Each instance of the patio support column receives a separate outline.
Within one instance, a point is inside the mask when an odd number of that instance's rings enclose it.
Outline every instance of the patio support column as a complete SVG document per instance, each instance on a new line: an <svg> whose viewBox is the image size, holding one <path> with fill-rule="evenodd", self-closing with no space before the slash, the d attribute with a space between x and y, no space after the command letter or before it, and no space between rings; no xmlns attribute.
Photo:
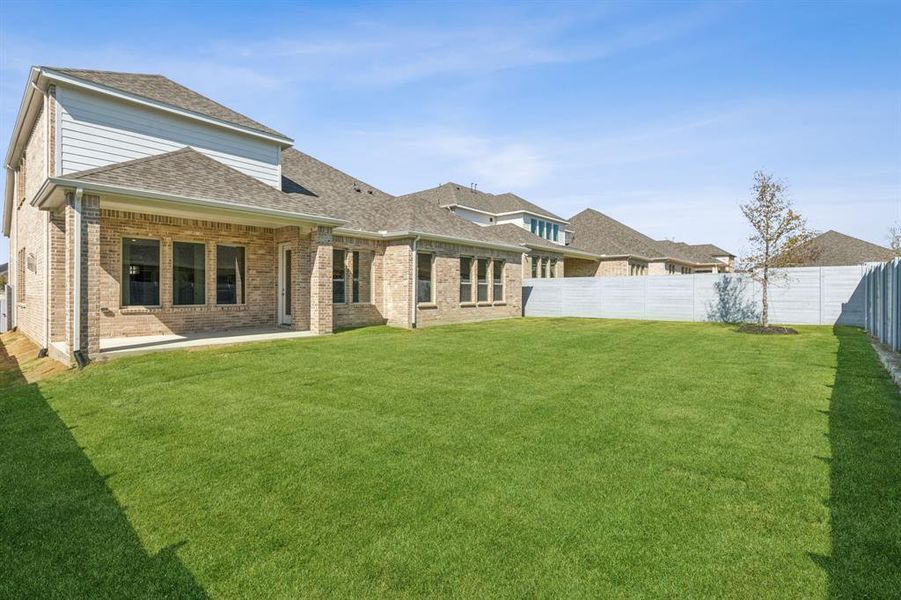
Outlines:
<svg viewBox="0 0 901 600"><path fill-rule="evenodd" d="M65 219L66 307L65 330L66 352L71 362L75 362L75 353L80 352L85 359L99 354L100 259L99 255L100 243L100 197L92 195L80 196L77 192L67 194L64 211Z"/></svg>
<svg viewBox="0 0 901 600"><path fill-rule="evenodd" d="M332 277L333 245L331 228L319 226L310 233L310 245L311 268L310 287L310 331L315 334L324 334L333 332Z"/></svg>

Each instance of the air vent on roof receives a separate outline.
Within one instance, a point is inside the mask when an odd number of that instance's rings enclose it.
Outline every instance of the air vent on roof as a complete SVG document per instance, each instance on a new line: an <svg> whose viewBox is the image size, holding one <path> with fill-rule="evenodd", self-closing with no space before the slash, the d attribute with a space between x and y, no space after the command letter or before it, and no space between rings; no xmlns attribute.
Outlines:
<svg viewBox="0 0 901 600"><path fill-rule="evenodd" d="M470 188L471 192L475 193L477 190L477 183L471 183L471 187Z"/></svg>

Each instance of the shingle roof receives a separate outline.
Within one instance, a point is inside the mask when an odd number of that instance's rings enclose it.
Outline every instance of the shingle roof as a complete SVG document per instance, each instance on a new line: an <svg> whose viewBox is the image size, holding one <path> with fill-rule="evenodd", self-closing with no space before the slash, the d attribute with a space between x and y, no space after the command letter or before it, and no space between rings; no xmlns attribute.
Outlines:
<svg viewBox="0 0 901 600"><path fill-rule="evenodd" d="M691 246L711 257L718 257L722 256L735 257L735 255L713 244L696 244Z"/></svg>
<svg viewBox="0 0 901 600"><path fill-rule="evenodd" d="M668 240L659 240L657 245L661 252L661 255L689 262L701 264L706 264L718 262L713 256L696 245L692 245L682 242L676 242Z"/></svg>
<svg viewBox="0 0 901 600"><path fill-rule="evenodd" d="M661 250L653 239L602 213L593 209L586 209L569 219L570 227L574 233L572 240L572 246L597 254L613 256L620 256L627 255L648 258L655 258L661 256Z"/></svg>
<svg viewBox="0 0 901 600"><path fill-rule="evenodd" d="M567 247L551 242L540 237L521 227L511 223L497 225L491 225L484 228L501 238L512 244L526 245L533 248L540 248L559 253L564 253Z"/></svg>
<svg viewBox="0 0 901 600"><path fill-rule="evenodd" d="M317 214L324 214L348 221L346 228L370 232L400 232L407 231L451 237L478 242L501 244L512 243L501 235L452 214L435 203L414 195L396 198L291 147L282 152L283 190L293 197L306 196L317 208Z"/></svg>
<svg viewBox="0 0 901 600"><path fill-rule="evenodd" d="M452 182L448 182L437 187L400 196L400 198L415 196L429 200L441 206L458 205L468 207L493 214L521 211L525 211L565 222L564 219L547 210L512 193L493 194L476 190Z"/></svg>
<svg viewBox="0 0 901 600"><path fill-rule="evenodd" d="M154 101L271 135L291 139L285 135L210 99L161 75L116 72L52 67L44 67L45 69Z"/></svg>
<svg viewBox="0 0 901 600"><path fill-rule="evenodd" d="M799 251L799 255L809 257L797 266L835 266L856 265L867 262L878 262L890 260L893 256L892 250L833 230L830 230L808 241Z"/></svg>
<svg viewBox="0 0 901 600"><path fill-rule="evenodd" d="M179 150L64 175L66 179L104 184L183 197L220 201L237 205L279 210L304 214L318 214L316 204L308 199L293 198L274 188L202 154L191 148L187 147Z"/></svg>

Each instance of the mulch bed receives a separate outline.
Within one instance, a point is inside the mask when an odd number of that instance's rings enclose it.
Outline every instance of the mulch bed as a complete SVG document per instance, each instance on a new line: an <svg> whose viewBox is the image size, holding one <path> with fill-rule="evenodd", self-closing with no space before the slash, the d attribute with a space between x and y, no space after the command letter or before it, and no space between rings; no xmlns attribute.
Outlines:
<svg viewBox="0 0 901 600"><path fill-rule="evenodd" d="M739 327L737 332L762 335L795 335L799 333L794 329L789 327L773 326L769 326L765 327L761 325L753 324L746 324Z"/></svg>

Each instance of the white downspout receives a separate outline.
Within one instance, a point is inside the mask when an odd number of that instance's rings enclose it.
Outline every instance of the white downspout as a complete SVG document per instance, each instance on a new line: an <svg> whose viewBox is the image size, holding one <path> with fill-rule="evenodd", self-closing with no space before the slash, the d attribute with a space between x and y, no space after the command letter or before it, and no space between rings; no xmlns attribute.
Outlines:
<svg viewBox="0 0 901 600"><path fill-rule="evenodd" d="M81 257L82 251L81 247L82 227L82 204L83 188L77 188L75 193L74 202L74 243L75 247L74 256L73 306L74 304L73 321L73 330L72 334L73 344L73 354L79 353L81 348L80 337L81 287Z"/></svg>
<svg viewBox="0 0 901 600"><path fill-rule="evenodd" d="M44 249L44 267L45 273L44 306L45 310L44 321L44 349L49 351L50 341L50 263L50 229L51 221L49 212L45 212L45 217L44 236L45 240ZM45 123L45 144L47 152L45 159L45 167L49 175L49 169L52 150L50 148L50 126L49 93L45 91L44 96L44 106L43 115Z"/></svg>
<svg viewBox="0 0 901 600"><path fill-rule="evenodd" d="M418 282L417 277L418 263L417 246L420 236L414 238L412 246L412 284L411 321L411 327L416 329L417 288Z"/></svg>

